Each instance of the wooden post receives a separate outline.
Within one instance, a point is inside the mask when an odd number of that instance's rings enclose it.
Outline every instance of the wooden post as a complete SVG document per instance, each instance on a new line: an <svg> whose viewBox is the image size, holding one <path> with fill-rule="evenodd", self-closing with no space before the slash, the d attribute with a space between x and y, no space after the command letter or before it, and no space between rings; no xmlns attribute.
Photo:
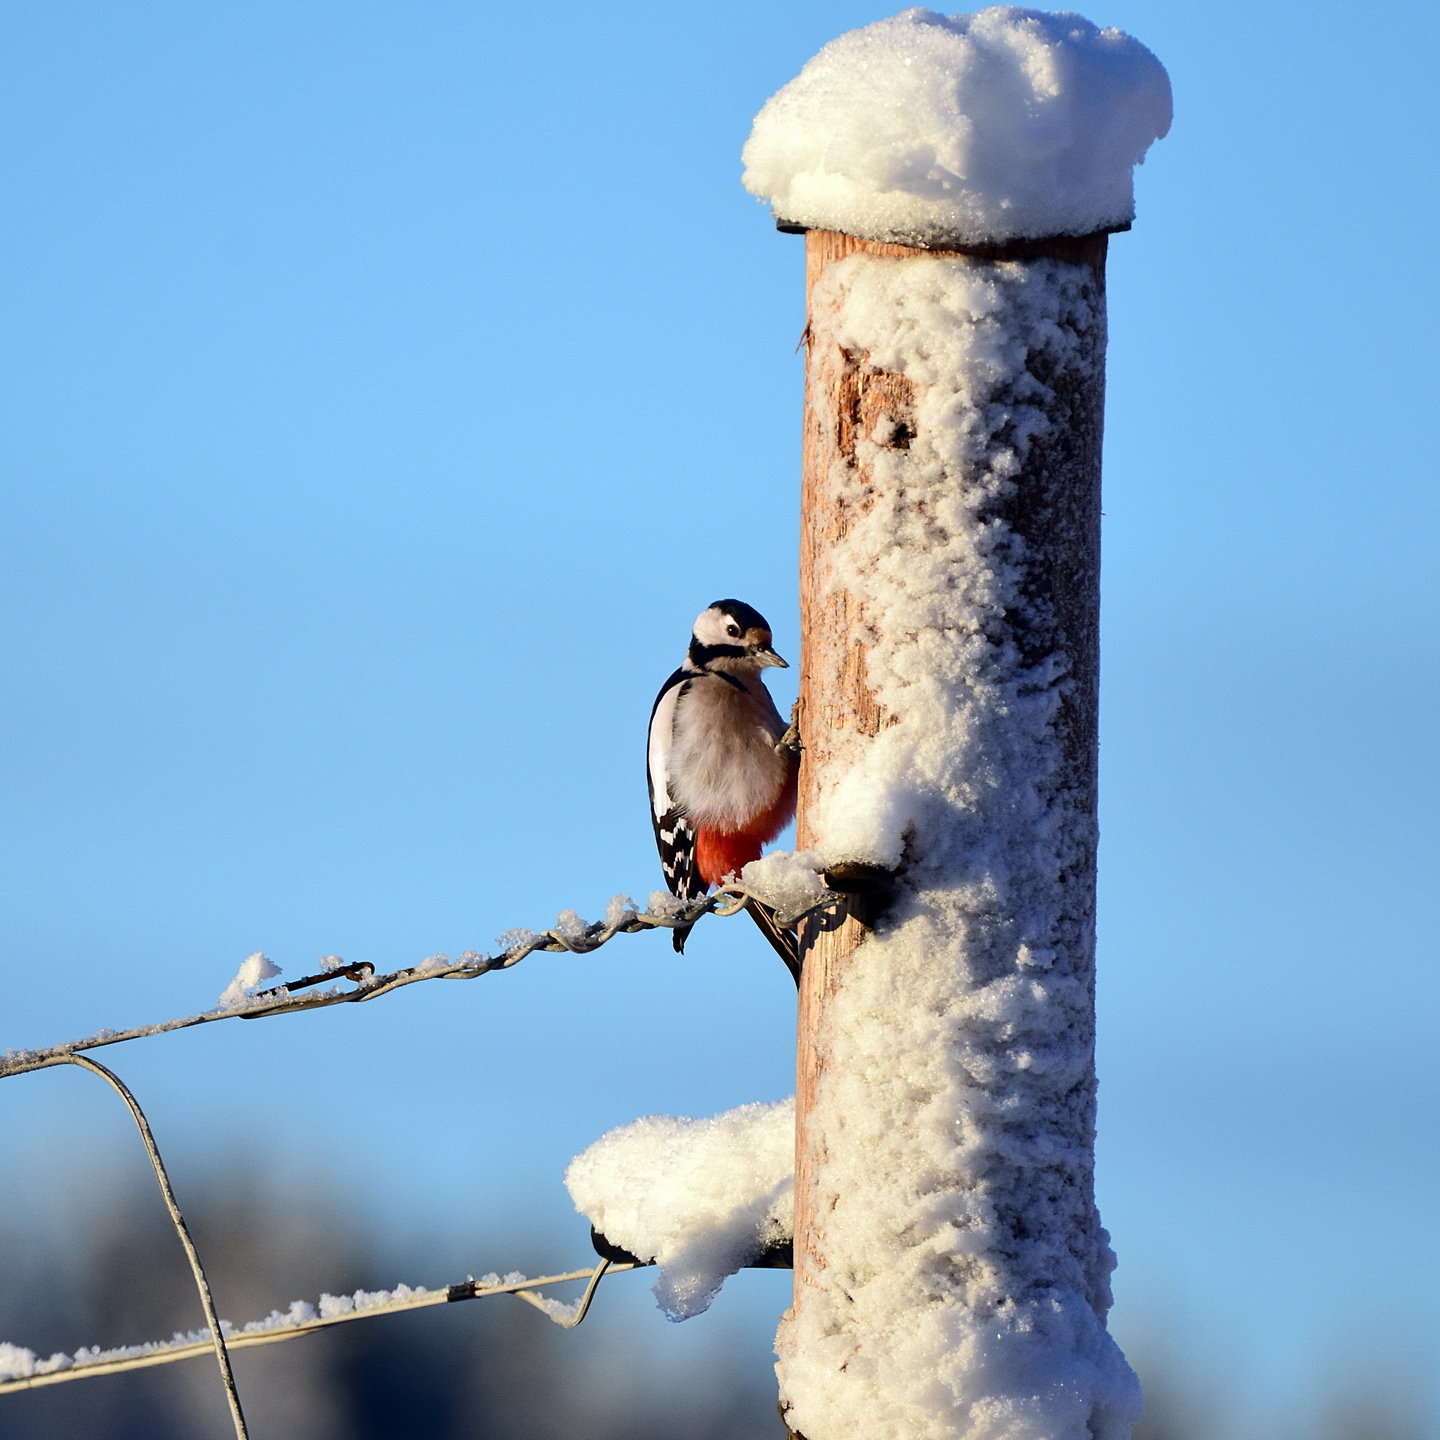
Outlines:
<svg viewBox="0 0 1440 1440"><path fill-rule="evenodd" d="M1095 363L1047 373L1043 356L1031 367L1048 387L1049 432L1030 446L1020 473L987 516L1020 541L1023 602L994 617L992 640L1033 664L1056 656L1066 672L1051 725L1064 761L1047 783L1047 802L1089 822L1089 837L1065 875L1058 877L1062 970L1075 974L1088 997L1078 1026L1093 1025L1094 825L1096 800L1100 466L1103 396L1105 234L938 251L861 240L836 231L807 232L807 345L801 545L802 664L799 719L803 743L797 848L825 847L816 825L817 806L828 786L897 718L886 713L867 674L867 645L875 623L835 564L837 549L878 498L873 446L907 449L916 438L923 394L906 374L888 372L836 338L832 288L822 299L816 290L832 266L858 254L897 266L932 264L937 256L984 270L1059 261L1087 272L1098 331L1077 336L1077 344ZM828 1131L811 1123L832 1057L826 1038L826 1015L865 956L872 923L885 929L885 895L857 895L842 922L809 922L803 928L797 1064L797 1121L794 1308L785 1323L792 1336L803 1333L805 1313L832 1287L830 1209L822 1181L834 1146L851 1143L833 1123ZM1091 1246L1085 1292L1102 1328L1109 1288L1092 1255L1104 1250L1087 1172L1064 1177L1077 1193L1056 1211L1077 1234L1058 1237L1061 1248ZM1083 1153L1090 1151L1094 1087L1092 1067L1062 1100ZM908 872L923 858L908 850L896 880L902 897ZM834 1328L835 1295L829 1295L826 1324ZM847 1338L858 1351L868 1342L861 1333Z"/></svg>

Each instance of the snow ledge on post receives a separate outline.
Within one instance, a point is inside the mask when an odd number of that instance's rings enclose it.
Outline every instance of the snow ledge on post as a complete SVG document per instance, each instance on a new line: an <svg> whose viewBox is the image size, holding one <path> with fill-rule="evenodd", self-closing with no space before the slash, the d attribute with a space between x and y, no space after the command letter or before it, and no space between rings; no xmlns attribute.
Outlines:
<svg viewBox="0 0 1440 1440"><path fill-rule="evenodd" d="M743 154L746 189L770 202L777 220L785 228L834 230L865 239L931 248L1094 234L1127 228L1134 216L1133 168L1171 125L1171 90L1165 69L1147 47L1115 28L1101 29L1077 14L996 5L971 15L946 16L918 7L842 35L824 47L758 114Z"/></svg>
<svg viewBox="0 0 1440 1440"><path fill-rule="evenodd" d="M681 1321L706 1311L726 1278L757 1259L770 1243L790 1239L793 1225L794 1100L748 1104L704 1120L656 1114L609 1131L572 1161L564 1179L576 1207L608 1241L661 1268L654 1290L658 1304L670 1320Z"/></svg>

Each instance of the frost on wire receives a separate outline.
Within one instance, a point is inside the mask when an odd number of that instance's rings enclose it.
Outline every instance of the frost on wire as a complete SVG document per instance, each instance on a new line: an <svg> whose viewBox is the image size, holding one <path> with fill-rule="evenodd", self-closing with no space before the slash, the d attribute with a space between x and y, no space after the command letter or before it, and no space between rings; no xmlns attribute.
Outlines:
<svg viewBox="0 0 1440 1440"><path fill-rule="evenodd" d="M998 243L1016 239L1088 234L1125 227L1134 216L1132 169L1171 125L1171 93L1165 69L1147 48L1117 29L1100 29L1077 14L999 6L951 17L918 8L846 33L827 45L760 111L743 154L745 188L769 201L781 222L909 245Z"/></svg>
<svg viewBox="0 0 1440 1440"><path fill-rule="evenodd" d="M7 1342L0 1342L0 1382L46 1375L74 1368L160 1355L169 1350L184 1350L211 1343L208 1327L187 1332L176 1332L169 1341L153 1341L107 1348L83 1346L71 1355L60 1351L41 1359L31 1349ZM412 1287L402 1284L391 1291L357 1291L346 1295L322 1294L317 1305L304 1300L292 1301L285 1311L273 1310L265 1320L249 1322L239 1328L221 1319L221 1329L227 1341L242 1336L274 1332L371 1310L382 1310L430 1295L424 1286ZM526 1278L517 1272L505 1277L505 1283ZM500 1283L499 1277L487 1276L480 1284Z"/></svg>

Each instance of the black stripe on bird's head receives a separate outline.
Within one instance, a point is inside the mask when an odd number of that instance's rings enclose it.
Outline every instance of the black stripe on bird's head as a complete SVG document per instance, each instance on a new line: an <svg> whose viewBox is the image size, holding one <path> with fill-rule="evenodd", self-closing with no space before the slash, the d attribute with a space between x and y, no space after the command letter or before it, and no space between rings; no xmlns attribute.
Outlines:
<svg viewBox="0 0 1440 1440"><path fill-rule="evenodd" d="M773 649L771 628L762 615L750 605L735 599L725 599L713 603L695 620L688 656L691 668L730 671L745 669L756 670L769 666L785 667L787 663Z"/></svg>
<svg viewBox="0 0 1440 1440"><path fill-rule="evenodd" d="M738 626L742 632L751 629L763 630L768 638L771 633L771 628L763 616L753 607L742 601L735 599L723 599L713 602L704 613L708 615L714 612L723 620ZM700 623L697 619L697 632Z"/></svg>

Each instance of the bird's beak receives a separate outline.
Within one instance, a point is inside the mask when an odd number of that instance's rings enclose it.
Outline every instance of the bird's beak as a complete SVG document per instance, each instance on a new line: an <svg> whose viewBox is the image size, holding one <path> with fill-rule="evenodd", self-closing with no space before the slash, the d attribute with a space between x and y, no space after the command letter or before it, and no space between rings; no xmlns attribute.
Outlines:
<svg viewBox="0 0 1440 1440"><path fill-rule="evenodd" d="M788 663L768 644L751 646L751 654L756 663L763 667L789 668Z"/></svg>

